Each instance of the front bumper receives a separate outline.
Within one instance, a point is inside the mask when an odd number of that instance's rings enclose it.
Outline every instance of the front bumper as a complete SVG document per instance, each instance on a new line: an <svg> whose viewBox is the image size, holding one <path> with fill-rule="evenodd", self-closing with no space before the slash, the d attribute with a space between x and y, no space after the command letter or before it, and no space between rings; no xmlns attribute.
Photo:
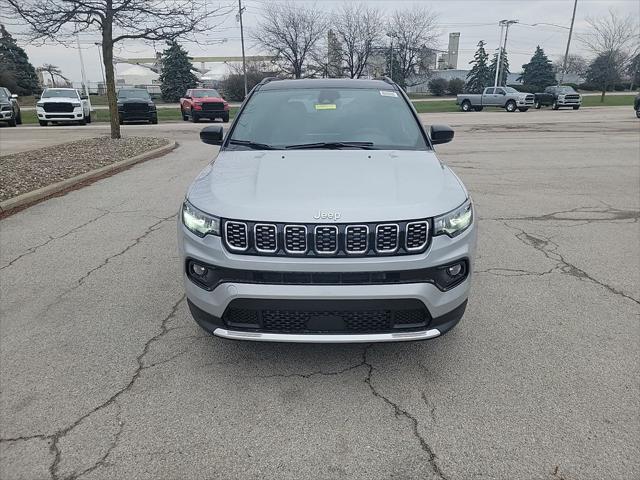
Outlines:
<svg viewBox="0 0 640 480"><path fill-rule="evenodd" d="M39 120L46 120L53 121L57 120L64 121L80 121L84 119L84 112L82 107L75 107L72 112L46 112L42 107L37 107L36 112Z"/></svg>
<svg viewBox="0 0 640 480"><path fill-rule="evenodd" d="M122 110L118 111L119 118L123 121L150 121L157 118L157 110L152 110L145 112L128 111Z"/></svg>
<svg viewBox="0 0 640 480"><path fill-rule="evenodd" d="M320 258L270 257L232 254L225 249L220 238L209 235L203 238L195 236L178 219L178 242L182 260L181 265L186 293L194 317L203 328L221 337L250 340L306 342L376 342L426 339L438 336L454 326L463 314L469 292L474 262L476 239L476 224L457 237L436 236L425 252L413 255L358 258ZM428 311L428 321L424 327L410 331L371 333L326 332L318 333L276 333L260 331L239 331L225 322L225 314L231 303L240 300L269 301L277 311L279 301L282 305L292 301L324 301L329 305L347 301L391 302L408 300L417 301ZM413 283L328 285L322 284L285 284L226 282L209 291L197 285L186 276L185 267L187 258L207 264L242 270L286 272L382 272L403 271L441 266L464 259L468 261L468 274L465 281L444 292L432 283L422 282Z"/></svg>
<svg viewBox="0 0 640 480"><path fill-rule="evenodd" d="M3 111L5 110L1 111L0 112L0 120L10 120L13 116L13 112L14 111L10 110Z"/></svg>

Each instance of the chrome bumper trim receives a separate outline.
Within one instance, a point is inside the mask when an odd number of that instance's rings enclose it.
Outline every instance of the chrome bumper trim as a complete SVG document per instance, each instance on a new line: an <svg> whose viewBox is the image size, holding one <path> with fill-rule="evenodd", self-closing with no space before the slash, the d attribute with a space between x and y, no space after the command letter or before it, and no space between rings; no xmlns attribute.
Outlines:
<svg viewBox="0 0 640 480"><path fill-rule="evenodd" d="M275 342L308 343L366 343L389 342L423 340L439 337L441 333L438 329L431 329L423 331L375 334L287 334L236 331L220 328L216 328L213 333L217 336L229 339L252 341Z"/></svg>

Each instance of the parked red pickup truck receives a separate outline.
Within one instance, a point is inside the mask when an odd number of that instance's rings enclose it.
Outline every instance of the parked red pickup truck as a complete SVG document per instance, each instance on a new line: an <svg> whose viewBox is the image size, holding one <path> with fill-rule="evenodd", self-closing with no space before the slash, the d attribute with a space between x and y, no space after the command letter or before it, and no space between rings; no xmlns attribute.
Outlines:
<svg viewBox="0 0 640 480"><path fill-rule="evenodd" d="M229 122L229 105L215 89L206 89L188 89L184 97L180 99L180 105L182 117L184 121L190 120L197 123L201 118L207 118L215 121L216 118L220 118L225 122Z"/></svg>

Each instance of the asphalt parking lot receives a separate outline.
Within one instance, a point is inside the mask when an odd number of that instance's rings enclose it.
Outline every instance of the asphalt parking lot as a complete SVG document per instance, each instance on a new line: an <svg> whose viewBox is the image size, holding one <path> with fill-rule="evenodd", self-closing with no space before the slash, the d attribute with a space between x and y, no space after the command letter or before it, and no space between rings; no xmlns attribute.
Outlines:
<svg viewBox="0 0 640 480"><path fill-rule="evenodd" d="M206 336L192 320L184 298L176 249L175 216L188 183L215 154L215 148L198 142L199 125L182 123L124 127L124 133L168 136L180 142L176 151L60 197L56 197L0 221L0 384L1 388L0 477L4 479L267 479L599 479L640 478L640 323L640 124L630 107L558 111L423 114L426 123L450 123L456 130L455 142L438 148L441 159L458 173L472 193L479 214L480 232L475 281L466 315L456 329L442 338L420 343L361 345L242 344ZM39 146L108 132L106 124L81 127L19 127L0 131L0 151L27 145Z"/></svg>

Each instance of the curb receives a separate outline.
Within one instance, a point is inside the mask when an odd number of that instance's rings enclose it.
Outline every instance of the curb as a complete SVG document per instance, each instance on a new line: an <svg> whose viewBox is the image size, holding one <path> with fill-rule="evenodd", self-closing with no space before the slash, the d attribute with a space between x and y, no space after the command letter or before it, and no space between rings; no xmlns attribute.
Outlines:
<svg viewBox="0 0 640 480"><path fill-rule="evenodd" d="M175 149L177 145L176 141L172 141L168 144L133 157L96 169L29 192L25 193L4 201L0 202L0 213L4 214L9 211L28 205L36 203L55 194L72 188L78 184L97 179L138 163L163 155Z"/></svg>

